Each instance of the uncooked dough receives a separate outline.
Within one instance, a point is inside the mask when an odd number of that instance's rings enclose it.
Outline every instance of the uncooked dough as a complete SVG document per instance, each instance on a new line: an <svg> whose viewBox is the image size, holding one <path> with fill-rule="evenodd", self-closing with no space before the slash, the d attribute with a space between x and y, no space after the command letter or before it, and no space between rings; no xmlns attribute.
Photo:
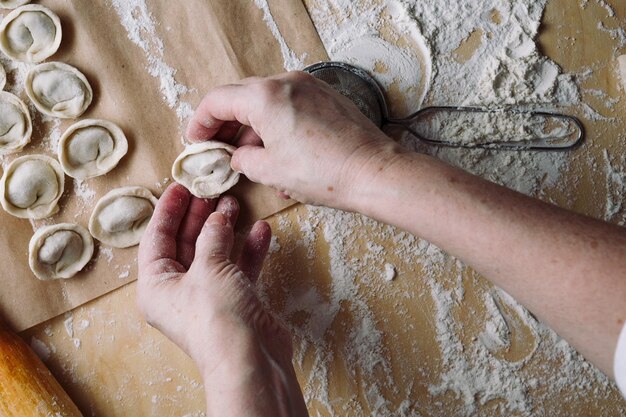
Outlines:
<svg viewBox="0 0 626 417"><path fill-rule="evenodd" d="M50 62L37 65L29 71L25 81L25 87L27 94L38 110L47 115L60 118L75 118L81 115L91 103L93 95L92 89L86 77L77 69L69 65L58 62Z"/></svg>
<svg viewBox="0 0 626 417"><path fill-rule="evenodd" d="M89 221L89 230L93 237L104 243L117 248L123 248L138 245L151 217L158 201L148 189L140 186L128 186L112 190L100 199L96 205Z"/></svg>
<svg viewBox="0 0 626 417"><path fill-rule="evenodd" d="M21 6L30 2L32 0L0 0L0 8L9 9L13 9L17 7Z"/></svg>
<svg viewBox="0 0 626 417"><path fill-rule="evenodd" d="M41 280L62 279L70 278L83 269L92 257L94 250L94 242L88 231L81 225L69 223L63 223L39 228L30 240L29 247L29 265L35 276Z"/></svg>
<svg viewBox="0 0 626 417"><path fill-rule="evenodd" d="M4 89L4 86L5 88L7 78L6 77L6 71L2 65L0 63L0 90Z"/></svg>
<svg viewBox="0 0 626 417"><path fill-rule="evenodd" d="M19 151L24 148L24 146L30 142L32 131L32 123L29 111L26 105L16 96L8 92L0 91L0 155L12 153Z"/></svg>
<svg viewBox="0 0 626 417"><path fill-rule="evenodd" d="M236 148L224 143L213 141L209 141L188 146L176 159L172 168L172 175L175 180L186 187L195 196L199 198L214 198L231 188L238 182L240 174L232 169L230 164L232 155Z"/></svg>
<svg viewBox="0 0 626 417"><path fill-rule="evenodd" d="M62 31L59 17L48 8L38 5L27 5L18 8L9 13L2 21L0 25L0 49L9 57L16 60L32 63L40 62L53 55L59 48L62 36Z"/></svg>
<svg viewBox="0 0 626 417"><path fill-rule="evenodd" d="M87 119L78 122L69 127L60 140L58 146L59 160L66 174L77 179L87 179L108 173L115 167L128 150L127 140L122 130L115 124L109 121L94 119Z"/></svg>
<svg viewBox="0 0 626 417"><path fill-rule="evenodd" d="M48 217L59 211L58 202L64 190L64 174L62 168L56 160L46 155L28 155L16 159L7 167L0 181L0 203L8 213L20 218L40 219Z"/></svg>

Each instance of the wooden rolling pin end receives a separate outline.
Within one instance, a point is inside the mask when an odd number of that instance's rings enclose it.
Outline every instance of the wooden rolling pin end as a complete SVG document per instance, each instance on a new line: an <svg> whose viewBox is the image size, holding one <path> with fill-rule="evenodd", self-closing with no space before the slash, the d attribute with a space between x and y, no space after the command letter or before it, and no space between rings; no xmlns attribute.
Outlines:
<svg viewBox="0 0 626 417"><path fill-rule="evenodd" d="M0 321L0 417L82 417L81 413L45 365L23 340Z"/></svg>

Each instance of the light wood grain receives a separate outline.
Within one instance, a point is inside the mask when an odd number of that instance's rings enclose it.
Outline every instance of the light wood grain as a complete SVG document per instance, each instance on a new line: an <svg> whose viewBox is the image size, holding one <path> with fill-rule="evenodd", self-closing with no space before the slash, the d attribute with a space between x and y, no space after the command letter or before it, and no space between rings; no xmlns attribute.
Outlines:
<svg viewBox="0 0 626 417"><path fill-rule="evenodd" d="M72 417L82 417L81 413L42 361L23 340L0 321L0 416L7 417L41 416Z"/></svg>

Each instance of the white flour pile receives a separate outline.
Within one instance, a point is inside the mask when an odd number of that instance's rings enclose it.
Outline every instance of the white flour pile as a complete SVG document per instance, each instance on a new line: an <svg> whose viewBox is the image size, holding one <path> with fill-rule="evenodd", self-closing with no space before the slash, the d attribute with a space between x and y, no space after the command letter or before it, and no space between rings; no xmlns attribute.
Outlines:
<svg viewBox="0 0 626 417"><path fill-rule="evenodd" d="M270 262L262 281L265 298L295 333L297 366L306 377L304 393L309 404L331 415L474 415L480 410L485 415L560 415L589 406L606 414L626 415L626 410L610 400L619 398L609 381L551 330L534 319L521 305L500 290L490 288L460 263L428 243L358 215L313 207L299 210L296 220L282 214L277 224L289 241L274 240ZM564 74L556 64L540 54L534 41L547 0L503 0L442 2L438 0L387 0L378 4L357 0L313 0L305 1L331 59L350 62L369 70L396 101L397 117L419 110L423 102L432 105L512 105L582 114L593 121L596 114L606 120L593 105L583 101L577 84L591 76L591 70L576 75ZM401 139L410 148L429 153L492 180L530 195L543 196L545 191L556 190L569 200L577 189L564 187L578 181L568 173L571 153L494 152L431 148L406 136ZM598 161L587 148L576 156L606 169L608 194L605 206L605 219L624 222L626 218L623 202L625 187L624 160L614 161L606 151ZM294 284L307 281L309 270L294 278L281 264L298 255L329 264L329 278L322 285ZM468 60L460 60L455 50L478 32L482 41ZM484 310L455 319L467 297L484 300ZM395 331L414 341L409 352L394 352ZM419 335L411 324L425 315L436 333ZM343 368L355 383L347 388L334 385L333 373ZM396 299L394 311L376 311L375 298ZM602 92L583 90L583 95L599 96L610 108L618 101ZM606 8L607 24L615 25L613 11L605 2L595 2ZM440 358L424 356L433 340L438 347ZM394 282L387 281L392 262ZM422 365L412 370L415 356ZM318 239L328 243L328 255ZM408 363L397 359L412 355ZM524 340L535 340L530 348ZM300 228L300 238L292 230Z"/></svg>

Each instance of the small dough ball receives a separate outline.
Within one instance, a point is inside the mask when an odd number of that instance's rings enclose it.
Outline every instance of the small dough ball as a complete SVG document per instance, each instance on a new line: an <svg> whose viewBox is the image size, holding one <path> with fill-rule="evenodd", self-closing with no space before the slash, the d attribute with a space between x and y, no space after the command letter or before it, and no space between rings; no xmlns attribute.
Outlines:
<svg viewBox="0 0 626 417"><path fill-rule="evenodd" d="M59 118L76 118L84 113L92 101L93 95L92 89L86 77L77 69L69 65L58 62L50 62L37 65L28 72L25 82L25 88L27 94L37 109L47 115Z"/></svg>
<svg viewBox="0 0 626 417"><path fill-rule="evenodd" d="M86 119L78 122L69 127L60 140L58 146L58 153L60 162L66 174L74 178L82 180L102 175L111 171L128 151L128 143L126 137L121 129L110 121L94 119Z"/></svg>
<svg viewBox="0 0 626 417"><path fill-rule="evenodd" d="M32 133L32 122L28 108L25 103L16 96L8 92L0 91L0 155L8 154L20 151L30 142Z"/></svg>
<svg viewBox="0 0 626 417"><path fill-rule="evenodd" d="M215 198L237 184L240 174L232 169L230 164L232 156L236 148L227 144L215 141L202 142L188 146L176 159L172 168L172 175L175 180L187 188L195 196L199 198Z"/></svg>
<svg viewBox="0 0 626 417"><path fill-rule="evenodd" d="M112 190L98 201L89 220L89 230L93 237L104 243L117 248L123 248L138 245L152 215L158 201L148 189L138 186L128 186Z"/></svg>
<svg viewBox="0 0 626 417"><path fill-rule="evenodd" d="M39 228L30 240L29 249L29 265L35 276L41 280L62 279L70 278L83 269L93 256L94 248L94 242L88 231L81 225L69 223L63 223Z"/></svg>
<svg viewBox="0 0 626 417"><path fill-rule="evenodd" d="M7 9L13 9L20 6L30 3L31 0L0 0L0 8Z"/></svg>
<svg viewBox="0 0 626 417"><path fill-rule="evenodd" d="M40 62L56 53L61 43L62 31L59 17L48 8L38 5L27 5L18 8L9 13L0 24L0 49L9 57L16 60L32 63Z"/></svg>
<svg viewBox="0 0 626 417"><path fill-rule="evenodd" d="M62 168L56 160L45 155L28 155L16 159L8 166L0 180L0 203L8 213L20 218L40 219L48 217L59 211L58 202L64 192L64 174Z"/></svg>

